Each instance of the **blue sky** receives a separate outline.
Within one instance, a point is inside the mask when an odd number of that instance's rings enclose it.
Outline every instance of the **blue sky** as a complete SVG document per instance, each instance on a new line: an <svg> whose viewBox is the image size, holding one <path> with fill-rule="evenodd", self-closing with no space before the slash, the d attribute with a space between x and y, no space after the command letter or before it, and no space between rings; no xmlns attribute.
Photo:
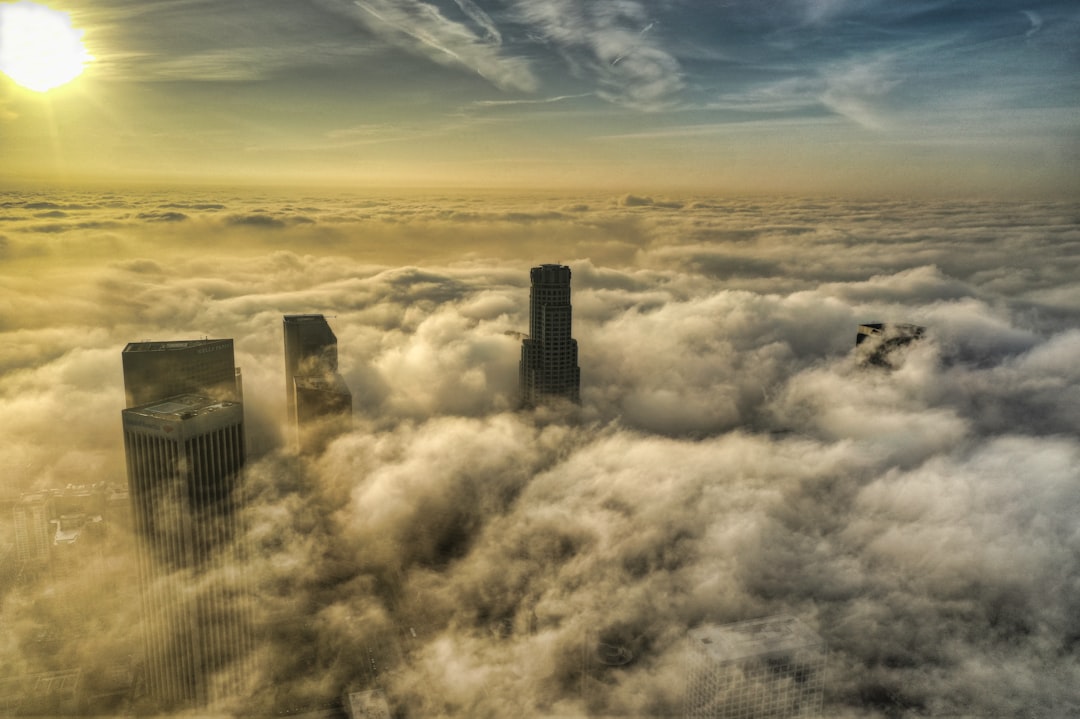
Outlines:
<svg viewBox="0 0 1080 719"><path fill-rule="evenodd" d="M499 2L398 0L226 2L100 0L66 5L96 61L71 85L40 96L0 83L4 153L12 158L6 177L251 181L412 185L593 187L617 189L680 187L711 190L900 194L1073 195L1077 189L1080 127L1080 12L1073 3L820 1L816 2L641 2L634 0L503 0Z"/></svg>

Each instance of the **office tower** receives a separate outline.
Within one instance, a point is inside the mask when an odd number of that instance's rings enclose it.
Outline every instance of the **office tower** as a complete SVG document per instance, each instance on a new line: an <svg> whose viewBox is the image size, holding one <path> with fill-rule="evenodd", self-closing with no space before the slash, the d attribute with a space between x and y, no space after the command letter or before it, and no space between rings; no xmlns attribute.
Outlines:
<svg viewBox="0 0 1080 719"><path fill-rule="evenodd" d="M50 524L49 497L45 492L23 494L15 505L13 511L16 557L24 566L35 567L43 567L48 564L53 537Z"/></svg>
<svg viewBox="0 0 1080 719"><path fill-rule="evenodd" d="M129 343L122 352L122 358L127 408L182 394L197 394L235 401L242 401L242 389L240 371L234 364L233 339L204 339L204 340L154 341Z"/></svg>
<svg viewBox="0 0 1080 719"><path fill-rule="evenodd" d="M187 393L123 410L122 417L130 496L139 548L141 585L146 635L146 679L149 693L164 704L205 706L238 690L244 678L244 658L251 646L248 597L240 578L238 563L242 560L241 473L245 458L242 404Z"/></svg>
<svg viewBox="0 0 1080 719"><path fill-rule="evenodd" d="M295 429L298 447L303 451L315 450L328 436L350 428L352 419L352 396L338 369L337 339L322 314L305 314L301 315L285 315L283 321L284 334L287 417Z"/></svg>
<svg viewBox="0 0 1080 719"><path fill-rule="evenodd" d="M316 377L294 376L295 419L298 447L303 451L318 451L328 439L350 429L352 425L352 396L342 377L336 374L329 377Z"/></svg>
<svg viewBox="0 0 1080 719"><path fill-rule="evenodd" d="M685 719L788 719L794 717L817 717L821 714L827 651L824 641L793 616L777 616L725 625L707 625L691 630L684 715Z"/></svg>
<svg viewBox="0 0 1080 719"><path fill-rule="evenodd" d="M577 361L577 342L571 336L572 308L570 301L571 269L565 265L545 264L531 269L530 310L529 337L523 340L519 373L522 401L525 406L535 406L547 398L562 397L578 403L580 387L580 371Z"/></svg>
<svg viewBox="0 0 1080 719"><path fill-rule="evenodd" d="M902 361L902 355L898 350L923 337L925 333L925 328L914 324L898 323L868 323L859 325L856 340L856 353L859 364L888 368L896 368Z"/></svg>

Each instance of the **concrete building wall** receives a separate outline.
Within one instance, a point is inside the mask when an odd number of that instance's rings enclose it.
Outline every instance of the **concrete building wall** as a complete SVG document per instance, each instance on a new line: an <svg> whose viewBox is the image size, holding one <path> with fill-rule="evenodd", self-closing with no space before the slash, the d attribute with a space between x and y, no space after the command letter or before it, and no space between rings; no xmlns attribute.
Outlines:
<svg viewBox="0 0 1080 719"><path fill-rule="evenodd" d="M250 604L242 582L234 580L243 556L242 490L241 472L245 459L242 405L187 394L122 412L132 514L140 551L140 575L146 637L147 686L150 693L166 706L207 706L237 690L246 680L245 658L252 645L249 616Z"/></svg>

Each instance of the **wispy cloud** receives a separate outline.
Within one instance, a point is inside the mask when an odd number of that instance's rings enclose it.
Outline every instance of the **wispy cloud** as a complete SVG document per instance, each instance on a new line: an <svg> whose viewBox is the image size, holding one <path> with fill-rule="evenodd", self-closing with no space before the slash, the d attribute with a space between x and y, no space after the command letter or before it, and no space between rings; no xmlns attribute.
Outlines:
<svg viewBox="0 0 1080 719"><path fill-rule="evenodd" d="M379 144L409 142L442 137L464 131L475 131L478 126L499 124L501 120L497 118L449 115L443 123L413 123L407 122L362 124L332 129L318 136L285 142L277 141L271 144L251 143L244 146L247 152L278 152L305 153L335 151Z"/></svg>
<svg viewBox="0 0 1080 719"><path fill-rule="evenodd" d="M288 63L283 53L272 53L259 49L237 49L209 51L163 59L153 58L130 58L131 64L139 68L139 75L145 79L200 81L248 81L263 78L272 68Z"/></svg>
<svg viewBox="0 0 1080 719"><path fill-rule="evenodd" d="M347 15L386 41L445 66L469 68L503 90L534 91L539 83L527 60L501 52L501 34L490 17L470 0L459 0L458 6L473 25L448 19L437 6L418 0L395 2L391 0L357 0L347 3L336 0L322 0L322 6Z"/></svg>
<svg viewBox="0 0 1080 719"><path fill-rule="evenodd" d="M644 4L633 0L586 2L582 0L517 0L516 11L534 34L553 46L564 58L579 77L597 83L599 96L612 102L645 110L661 109L672 104L676 94L684 85L681 67L676 57L664 48L655 30L656 26Z"/></svg>
<svg viewBox="0 0 1080 719"><path fill-rule="evenodd" d="M497 44L502 44L502 36L493 19L471 0L454 0L457 5L470 19L484 30L490 40Z"/></svg>
<svg viewBox="0 0 1080 719"><path fill-rule="evenodd" d="M1043 19L1041 15L1033 11L1027 10L1023 10L1022 12L1032 25L1024 36L1031 37L1040 31L1043 26Z"/></svg>
<svg viewBox="0 0 1080 719"><path fill-rule="evenodd" d="M809 75L800 75L772 82L756 85L737 91L725 92L704 103L704 108L710 110L734 110L748 112L785 112L803 110L820 106L825 83L820 77Z"/></svg>
<svg viewBox="0 0 1080 719"><path fill-rule="evenodd" d="M663 46L657 24L642 3L634 1L512 0L505 22L558 55L578 79L596 87L593 94L609 102L637 109L654 110L669 106L684 84L678 59ZM504 43L504 33L494 18L471 0L454 0L463 19L451 19L435 4L418 0L355 0L349 4L334 0L322 0L322 5L346 14L386 41L445 66L467 68L482 75L500 89L533 92L542 84L533 61L520 46Z"/></svg>
<svg viewBox="0 0 1080 719"><path fill-rule="evenodd" d="M537 105L557 103L569 100L578 99L595 96L595 93L581 93L579 94L554 96L545 98L527 99L499 100L482 100L472 103L476 106L485 107L494 107L524 105Z"/></svg>
<svg viewBox="0 0 1080 719"><path fill-rule="evenodd" d="M870 129L883 129L887 124L887 119L879 103L902 81L892 70L892 55L885 54L867 58L859 58L830 65L823 70L824 90L820 97L821 102L832 111L849 119L861 126Z"/></svg>
<svg viewBox="0 0 1080 719"><path fill-rule="evenodd" d="M723 121L688 125L678 125L644 131L595 135L592 139L611 140L650 140L704 137L739 132L750 132L790 129L809 126L838 126L841 121L832 117L776 117L763 119L759 118Z"/></svg>
<svg viewBox="0 0 1080 719"><path fill-rule="evenodd" d="M819 24L827 22L843 12L851 4L850 0L803 0L803 10L805 21L811 24Z"/></svg>

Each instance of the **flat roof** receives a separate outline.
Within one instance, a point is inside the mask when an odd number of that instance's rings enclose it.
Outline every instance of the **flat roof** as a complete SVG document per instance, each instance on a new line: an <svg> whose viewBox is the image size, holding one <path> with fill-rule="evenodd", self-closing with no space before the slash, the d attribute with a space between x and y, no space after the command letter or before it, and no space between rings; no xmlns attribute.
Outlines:
<svg viewBox="0 0 1080 719"><path fill-rule="evenodd" d="M908 335L917 336L923 334L927 328L918 325L906 323L883 322L885 323L862 323L857 327L860 333L876 335L889 332L901 335Z"/></svg>
<svg viewBox="0 0 1080 719"><path fill-rule="evenodd" d="M325 320L325 315L321 314L286 314L284 317L284 321L291 322L300 322L321 320Z"/></svg>
<svg viewBox="0 0 1080 719"><path fill-rule="evenodd" d="M124 410L125 413L131 413L161 419L185 419L217 411L221 409L239 405L238 401L218 400L203 396L190 394L186 394L167 398Z"/></svg>
<svg viewBox="0 0 1080 719"><path fill-rule="evenodd" d="M231 342L231 339L198 339L194 340L145 341L128 343L122 352L140 352L163 351L177 350L203 346L218 343Z"/></svg>
<svg viewBox="0 0 1080 719"><path fill-rule="evenodd" d="M760 656L788 654L801 650L824 652L825 642L797 618L787 615L775 616L723 625L706 625L690 630L689 635L708 655L719 661L733 661Z"/></svg>
<svg viewBox="0 0 1080 719"><path fill-rule="evenodd" d="M378 689L348 693L346 710L352 719L389 719L391 714L388 702L383 692Z"/></svg>

